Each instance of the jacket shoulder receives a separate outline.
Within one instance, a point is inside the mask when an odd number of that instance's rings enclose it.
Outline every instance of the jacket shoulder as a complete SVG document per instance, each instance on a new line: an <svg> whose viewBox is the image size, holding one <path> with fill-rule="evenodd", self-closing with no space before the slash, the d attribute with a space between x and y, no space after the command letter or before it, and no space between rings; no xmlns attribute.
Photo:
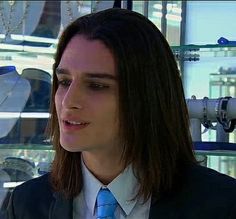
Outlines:
<svg viewBox="0 0 236 219"><path fill-rule="evenodd" d="M48 173L39 177L29 180L18 186L13 190L16 192L30 192L32 189L35 192L40 192L42 190L51 190L50 179L50 174ZM36 189L38 190L34 190L35 189Z"/></svg>
<svg viewBox="0 0 236 219"><path fill-rule="evenodd" d="M45 175L35 178L25 182L14 189L11 195L8 206L7 210L8 218L23 218L28 219L35 218L39 219L48 217L50 207L53 201L53 192L52 188L50 184L50 174L45 174Z"/></svg>
<svg viewBox="0 0 236 219"><path fill-rule="evenodd" d="M32 200L32 197L41 196L43 196L48 197L52 192L52 188L50 184L50 174L45 174L45 175L29 180L18 186L14 189L14 193L17 195L18 194L20 194L20 196L30 196Z"/></svg>
<svg viewBox="0 0 236 219"><path fill-rule="evenodd" d="M168 219L176 218L197 219L232 219L236 218L236 179L227 175L218 172L212 169L198 165L194 165L188 166L179 176L181 177L180 182L178 187L170 193L166 195L157 201L152 202L150 218L155 218L164 216Z"/></svg>
<svg viewBox="0 0 236 219"><path fill-rule="evenodd" d="M183 204L186 208L182 209L183 219L186 215L190 216L186 218L205 218L210 219L216 218L223 219L236 218L236 179L212 169L198 165L194 165L188 170L184 181L183 188L180 192L177 199L174 201L178 201ZM181 205L178 204L181 209ZM192 210L185 210L190 209Z"/></svg>
<svg viewBox="0 0 236 219"><path fill-rule="evenodd" d="M201 188L208 187L210 186L214 188L221 188L223 189L230 188L234 190L236 193L236 179L225 174L224 174L212 169L198 165L193 165L187 172L187 181L191 182L192 184L197 186L201 186Z"/></svg>

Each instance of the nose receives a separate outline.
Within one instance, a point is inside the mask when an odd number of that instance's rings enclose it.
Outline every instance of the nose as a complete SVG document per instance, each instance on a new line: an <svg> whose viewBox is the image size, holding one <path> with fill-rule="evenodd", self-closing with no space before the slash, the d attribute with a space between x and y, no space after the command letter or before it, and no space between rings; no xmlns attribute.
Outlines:
<svg viewBox="0 0 236 219"><path fill-rule="evenodd" d="M67 90L62 101L62 106L68 109L82 109L81 101L82 99L82 91L80 91L80 89L78 85L72 83Z"/></svg>

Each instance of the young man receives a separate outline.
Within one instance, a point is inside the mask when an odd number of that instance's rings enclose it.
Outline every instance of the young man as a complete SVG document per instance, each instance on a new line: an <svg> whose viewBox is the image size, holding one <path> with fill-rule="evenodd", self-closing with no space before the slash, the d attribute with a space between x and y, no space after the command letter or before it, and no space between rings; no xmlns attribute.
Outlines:
<svg viewBox="0 0 236 219"><path fill-rule="evenodd" d="M14 190L8 209L8 219L63 219L67 218L82 219L104 218L129 219L214 219L232 219L236 217L236 180L220 173L198 165L194 156L189 129L188 115L180 76L175 59L167 42L156 26L146 18L138 13L122 9L110 9L85 16L79 18L66 28L60 39L55 58L53 80L51 131L52 140L56 152L51 173L25 183ZM99 205L105 194L111 202ZM103 206L107 208L112 207L108 215L103 215Z"/></svg>

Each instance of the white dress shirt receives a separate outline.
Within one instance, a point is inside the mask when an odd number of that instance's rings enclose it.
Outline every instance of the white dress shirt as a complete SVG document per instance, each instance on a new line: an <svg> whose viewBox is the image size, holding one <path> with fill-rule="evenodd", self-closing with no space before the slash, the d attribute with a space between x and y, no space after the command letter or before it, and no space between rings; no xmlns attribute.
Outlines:
<svg viewBox="0 0 236 219"><path fill-rule="evenodd" d="M141 199L136 199L132 200L135 196L139 187L137 180L133 173L131 165L129 166L109 184L105 186L99 181L95 177L87 168L82 161L82 168L83 180L84 186L81 192L73 201L73 219L96 219L96 198L99 191L102 187L108 188L112 193L116 199L118 203L118 207L116 208L115 215L115 219L148 219L149 215L149 211L151 202L151 198L143 204Z"/></svg>

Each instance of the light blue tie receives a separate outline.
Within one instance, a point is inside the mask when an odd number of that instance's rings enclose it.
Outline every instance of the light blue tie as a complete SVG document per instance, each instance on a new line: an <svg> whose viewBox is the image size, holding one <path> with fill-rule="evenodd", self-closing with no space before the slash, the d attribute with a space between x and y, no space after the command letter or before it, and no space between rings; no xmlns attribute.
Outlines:
<svg viewBox="0 0 236 219"><path fill-rule="evenodd" d="M111 192L107 189L101 189L98 194L97 199L97 219L115 219L114 214L115 210L117 206L117 202L115 198Z"/></svg>

